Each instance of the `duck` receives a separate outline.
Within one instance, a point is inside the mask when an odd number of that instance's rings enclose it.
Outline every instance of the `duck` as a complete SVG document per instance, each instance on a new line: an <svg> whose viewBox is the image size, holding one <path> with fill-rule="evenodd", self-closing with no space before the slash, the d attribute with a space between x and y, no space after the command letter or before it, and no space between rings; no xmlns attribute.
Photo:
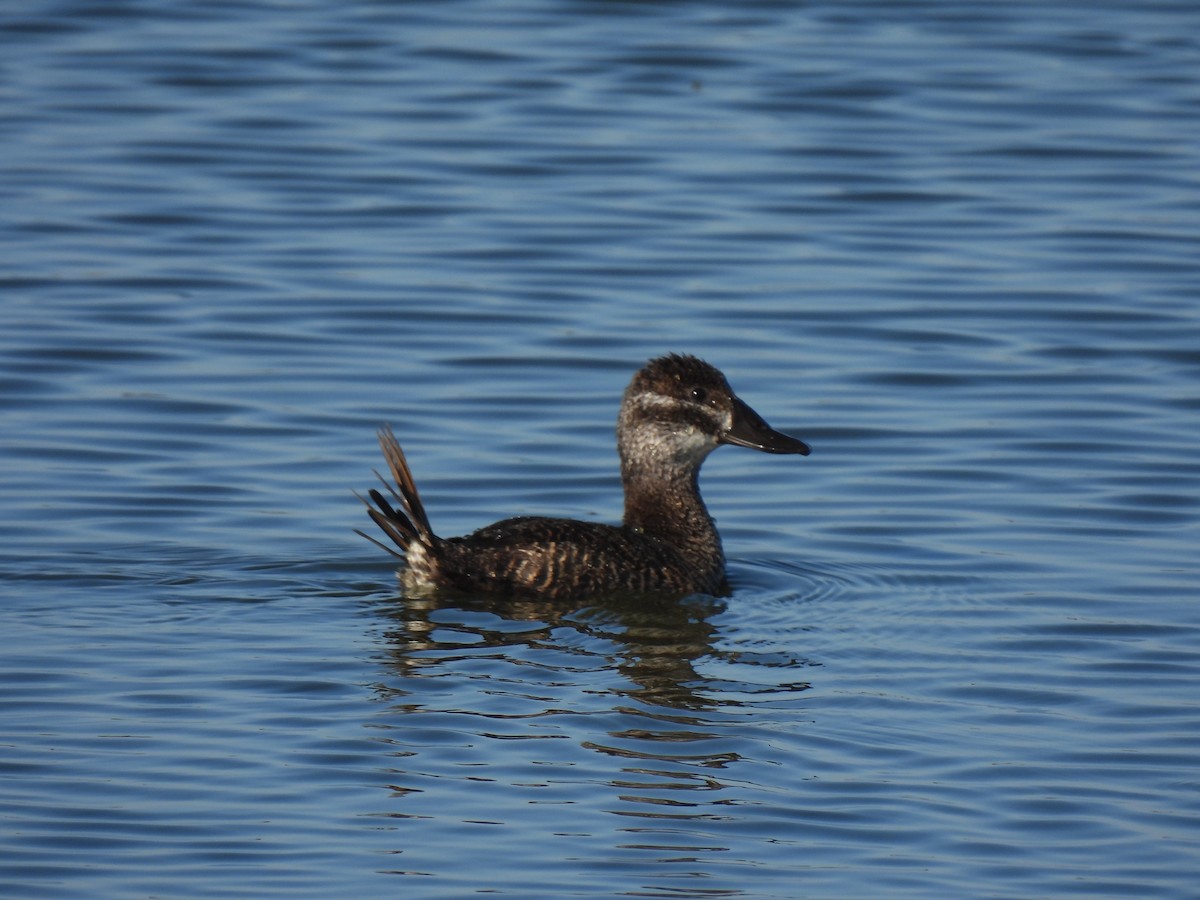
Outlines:
<svg viewBox="0 0 1200 900"><path fill-rule="evenodd" d="M724 551L718 530L701 497L698 480L703 461L720 446L733 445L771 454L810 455L811 448L806 442L776 430L734 393L722 371L692 355L673 353L650 360L634 374L623 394L616 429L624 497L624 516L620 525L564 518L521 516L505 519L463 536L442 538L433 531L402 448L389 425L379 428L378 441L392 481L375 472L387 493L372 488L363 499L369 517L394 547L356 529L357 533L405 562L397 573L405 593L418 596L441 591L559 600L641 595L682 597L694 594L722 596L729 592Z"/></svg>

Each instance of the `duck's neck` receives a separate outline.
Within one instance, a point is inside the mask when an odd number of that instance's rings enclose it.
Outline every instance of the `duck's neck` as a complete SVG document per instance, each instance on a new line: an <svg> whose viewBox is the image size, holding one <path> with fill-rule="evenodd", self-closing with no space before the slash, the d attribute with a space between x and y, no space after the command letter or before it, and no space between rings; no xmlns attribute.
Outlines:
<svg viewBox="0 0 1200 900"><path fill-rule="evenodd" d="M625 493L625 508L624 525L666 542L677 548L699 568L719 567L723 573L724 559L720 537L700 495L698 484L699 466L683 468L651 465L635 466L623 459L622 470Z"/></svg>

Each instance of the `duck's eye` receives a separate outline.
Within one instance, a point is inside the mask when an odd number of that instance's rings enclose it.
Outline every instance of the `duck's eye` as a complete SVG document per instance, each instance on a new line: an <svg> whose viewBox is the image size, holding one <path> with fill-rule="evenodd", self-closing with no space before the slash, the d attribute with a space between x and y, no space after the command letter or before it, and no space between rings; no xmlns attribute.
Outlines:
<svg viewBox="0 0 1200 900"><path fill-rule="evenodd" d="M707 392L702 387L696 387L691 390L691 399L699 403L703 403L707 398Z"/></svg>

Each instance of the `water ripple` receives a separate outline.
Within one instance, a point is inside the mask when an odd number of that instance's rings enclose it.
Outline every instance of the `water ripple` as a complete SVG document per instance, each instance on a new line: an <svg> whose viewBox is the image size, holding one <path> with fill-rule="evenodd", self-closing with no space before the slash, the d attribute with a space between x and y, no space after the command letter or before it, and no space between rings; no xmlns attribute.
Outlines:
<svg viewBox="0 0 1200 900"><path fill-rule="evenodd" d="M65 0L5 16L0 161L0 493L6 651L0 663L0 883L19 896L469 895L485 890L525 897L979 895L1191 896L1196 859L1197 494L1197 150L1194 11L1184 4L1096 5L657 3L362 5L95 3ZM564 606L398 597L390 561L353 535L381 421L401 434L438 530L453 535L519 512L616 521L622 510L612 422L631 370L668 349L707 355L770 422L814 444L802 463L725 448L707 462L701 483L730 557L731 595L669 604Z"/></svg>

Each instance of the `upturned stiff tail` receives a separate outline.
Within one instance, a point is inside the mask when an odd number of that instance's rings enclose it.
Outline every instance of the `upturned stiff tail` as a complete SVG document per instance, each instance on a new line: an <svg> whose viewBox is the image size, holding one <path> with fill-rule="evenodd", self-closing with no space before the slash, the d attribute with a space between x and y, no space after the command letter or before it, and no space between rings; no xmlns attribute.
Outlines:
<svg viewBox="0 0 1200 900"><path fill-rule="evenodd" d="M438 541L432 530L401 446L389 426L383 426L378 433L379 444L395 485L390 484L377 470L375 475L400 508L396 509L378 489L369 489L370 502L356 494L367 507L369 516L401 552L395 550L356 528L358 534L396 556L406 556L415 543L423 549L432 549Z"/></svg>

